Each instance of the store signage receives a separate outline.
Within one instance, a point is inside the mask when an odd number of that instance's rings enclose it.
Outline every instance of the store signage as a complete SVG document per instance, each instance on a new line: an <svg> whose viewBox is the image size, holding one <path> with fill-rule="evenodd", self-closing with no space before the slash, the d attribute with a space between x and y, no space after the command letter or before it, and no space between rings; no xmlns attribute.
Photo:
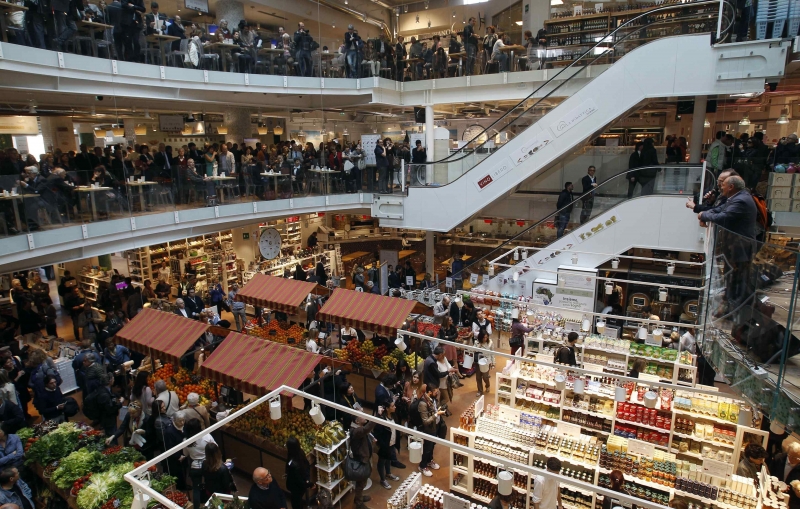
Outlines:
<svg viewBox="0 0 800 509"><path fill-rule="evenodd" d="M471 503L467 500L465 500L455 496L448 493L443 493L443 509L470 509Z"/></svg>
<svg viewBox="0 0 800 509"><path fill-rule="evenodd" d="M451 277L447 277L446 280L446 287L449 288L453 288L453 280Z"/></svg>
<svg viewBox="0 0 800 509"><path fill-rule="evenodd" d="M474 285L478 283L478 279L479 275L474 273L470 275L470 280L469 278L470 284Z"/></svg>
<svg viewBox="0 0 800 509"><path fill-rule="evenodd" d="M662 345L662 340L660 339L655 339L653 335L654 334L648 334L648 335L644 342L645 345L656 346L661 347Z"/></svg>
<svg viewBox="0 0 800 509"><path fill-rule="evenodd" d="M410 287L411 288L413 288L415 284L414 277L412 276L407 276L406 279L406 285Z"/></svg>
<svg viewBox="0 0 800 509"><path fill-rule="evenodd" d="M519 425L521 417L521 411L516 409L504 406L501 406L499 409L498 416L500 420L511 423L515 425Z"/></svg>
<svg viewBox="0 0 800 509"><path fill-rule="evenodd" d="M581 426L579 425L562 422L557 422L557 433L560 435L565 435L575 437L580 437Z"/></svg>
<svg viewBox="0 0 800 509"><path fill-rule="evenodd" d="M518 165L534 155L540 150L550 143L552 136L547 132L542 132L532 139L527 141L524 145L511 154L511 158L515 165Z"/></svg>
<svg viewBox="0 0 800 509"><path fill-rule="evenodd" d="M652 458L654 454L655 449L654 444L651 443L633 439L628 439L628 446L627 450L629 454L641 456L641 457Z"/></svg>
<svg viewBox="0 0 800 509"><path fill-rule="evenodd" d="M159 117L159 130L166 132L181 132L184 128L184 120L183 116L179 115L165 115L161 114Z"/></svg>
<svg viewBox="0 0 800 509"><path fill-rule="evenodd" d="M582 15L582 5L574 5L573 8L573 16L578 16Z"/></svg>
<svg viewBox="0 0 800 509"><path fill-rule="evenodd" d="M729 480L731 479L731 464L726 463L711 459L704 459L702 465L704 475L705 474L716 477Z"/></svg>
<svg viewBox="0 0 800 509"><path fill-rule="evenodd" d="M584 369L595 372L602 373L603 373L604 366L602 365L587 363L584 362L583 367Z"/></svg>
<svg viewBox="0 0 800 509"><path fill-rule="evenodd" d="M482 284L488 284L490 281L490 276L488 275L483 275L482 278Z"/></svg>
<svg viewBox="0 0 800 509"><path fill-rule="evenodd" d="M575 234L579 244L619 223L620 219L615 215L613 215L607 219L598 221L594 226L588 226L577 232Z"/></svg>
<svg viewBox="0 0 800 509"><path fill-rule="evenodd" d="M535 360L539 362L546 363L550 363L550 364L554 363L554 354L536 354L535 356Z"/></svg>
<svg viewBox="0 0 800 509"><path fill-rule="evenodd" d="M621 120L614 124L614 127L660 127L664 125L666 117L662 116L663 117L642 117L638 118L634 117L629 117Z"/></svg>
<svg viewBox="0 0 800 509"><path fill-rule="evenodd" d="M550 128L555 136L559 137L565 133L573 127L587 118L592 114L597 111L597 107L595 103L592 99L588 99L579 106L572 110L558 121L552 124Z"/></svg>
<svg viewBox="0 0 800 509"><path fill-rule="evenodd" d="M0 134L23 135L37 135L39 131L38 130L37 117L33 116L0 116Z"/></svg>
<svg viewBox="0 0 800 509"><path fill-rule="evenodd" d="M479 192L484 190L489 185L511 171L514 167L510 159L506 158L498 164L490 171L479 178L474 183Z"/></svg>

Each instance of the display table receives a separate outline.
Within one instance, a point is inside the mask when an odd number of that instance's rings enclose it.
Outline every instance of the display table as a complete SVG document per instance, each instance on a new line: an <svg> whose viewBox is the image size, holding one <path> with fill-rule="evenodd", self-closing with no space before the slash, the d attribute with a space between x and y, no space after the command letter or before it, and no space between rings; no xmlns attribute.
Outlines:
<svg viewBox="0 0 800 509"><path fill-rule="evenodd" d="M77 502L77 498L70 495L69 491L60 489L48 479L45 478L43 474L44 467L35 463L29 467L47 486L52 492L58 494L61 498L65 500L70 509L78 509Z"/></svg>

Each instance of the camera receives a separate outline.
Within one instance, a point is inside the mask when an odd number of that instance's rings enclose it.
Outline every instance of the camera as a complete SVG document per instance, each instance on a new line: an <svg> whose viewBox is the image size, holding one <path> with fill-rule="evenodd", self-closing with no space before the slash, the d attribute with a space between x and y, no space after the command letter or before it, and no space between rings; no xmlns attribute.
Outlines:
<svg viewBox="0 0 800 509"><path fill-rule="evenodd" d="M99 95L94 98L98 101L102 101L104 100L104 96L101 96Z"/></svg>

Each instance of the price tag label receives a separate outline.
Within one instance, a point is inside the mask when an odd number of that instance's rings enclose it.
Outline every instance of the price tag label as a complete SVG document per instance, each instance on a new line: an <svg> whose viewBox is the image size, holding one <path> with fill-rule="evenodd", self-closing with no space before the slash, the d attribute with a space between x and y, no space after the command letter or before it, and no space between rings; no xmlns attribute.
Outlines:
<svg viewBox="0 0 800 509"><path fill-rule="evenodd" d="M705 474L716 477L729 480L731 479L731 464L726 463L711 459L704 459L702 465L704 475Z"/></svg>
<svg viewBox="0 0 800 509"><path fill-rule="evenodd" d="M453 280L451 277L447 277L446 280L446 287L449 288L453 288Z"/></svg>
<svg viewBox="0 0 800 509"><path fill-rule="evenodd" d="M536 354L535 356L535 360L539 362L548 363L552 364L553 362L554 364L554 354Z"/></svg>
<svg viewBox="0 0 800 509"><path fill-rule="evenodd" d="M660 382L661 378L660 376L649 374L643 373L639 373L639 380L646 381L656 382Z"/></svg>
<svg viewBox="0 0 800 509"><path fill-rule="evenodd" d="M473 285L477 284L478 282L479 275L477 274L471 274L470 277L470 283Z"/></svg>
<svg viewBox="0 0 800 509"><path fill-rule="evenodd" d="M503 421L508 422L516 426L520 424L521 415L521 411L516 409L510 408L505 406L501 406L499 410L498 415L499 419Z"/></svg>
<svg viewBox="0 0 800 509"><path fill-rule="evenodd" d="M595 6L595 11L596 13L600 13L603 11L604 5L603 3L596 3Z"/></svg>
<svg viewBox="0 0 800 509"><path fill-rule="evenodd" d="M363 292L363 288L361 287L357 287L356 286L355 291L359 292Z"/></svg>
<svg viewBox="0 0 800 509"><path fill-rule="evenodd" d="M581 426L579 425L562 422L557 422L557 433L561 435L565 435L569 436L576 437L580 436Z"/></svg>
<svg viewBox="0 0 800 509"><path fill-rule="evenodd" d="M652 334L648 334L648 335L644 342L646 346L647 345L662 347L662 340L660 339L655 339Z"/></svg>
<svg viewBox="0 0 800 509"><path fill-rule="evenodd" d="M582 15L582 5L574 5L573 8L573 14L574 16L578 16Z"/></svg>
<svg viewBox="0 0 800 509"><path fill-rule="evenodd" d="M520 280L519 283L520 289L523 290L525 289L526 283L524 280Z"/></svg>
<svg viewBox="0 0 800 509"><path fill-rule="evenodd" d="M455 496L448 493L443 493L443 509L470 509L471 503L468 501Z"/></svg>
<svg viewBox="0 0 800 509"><path fill-rule="evenodd" d="M414 277L412 276L407 276L406 279L406 285L410 287L413 287L415 284Z"/></svg>
<svg viewBox="0 0 800 509"><path fill-rule="evenodd" d="M642 456L643 457L652 458L654 454L655 449L653 444L646 442L638 440L632 439L628 439L628 453L634 455Z"/></svg>
<svg viewBox="0 0 800 509"><path fill-rule="evenodd" d="M596 364L588 363L583 363L583 368L590 371L601 373L603 373L604 366Z"/></svg>
<svg viewBox="0 0 800 509"><path fill-rule="evenodd" d="M483 275L482 278L482 284L488 284L490 281L490 276L488 275Z"/></svg>

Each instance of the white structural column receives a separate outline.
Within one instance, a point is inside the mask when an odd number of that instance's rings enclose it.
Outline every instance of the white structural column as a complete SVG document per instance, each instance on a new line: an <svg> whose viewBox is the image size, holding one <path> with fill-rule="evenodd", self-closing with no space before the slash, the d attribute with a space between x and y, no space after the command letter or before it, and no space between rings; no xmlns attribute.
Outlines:
<svg viewBox="0 0 800 509"><path fill-rule="evenodd" d="M429 163L436 160L434 149L434 116L433 105L431 104L425 106L425 145L427 152L427 160ZM434 177L433 166L429 164L426 166L425 183L429 184L433 183Z"/></svg>
<svg viewBox="0 0 800 509"><path fill-rule="evenodd" d="M216 12L216 21L219 26L220 21L224 19L228 22L228 29L233 33L234 28L238 28L239 21L245 19L245 16L243 3L237 0L219 0L216 4L215 10Z"/></svg>
<svg viewBox="0 0 800 509"><path fill-rule="evenodd" d="M74 133L74 128L72 118L68 117L61 117L41 116L40 123L45 149L49 152L59 149L63 152L67 152L71 150L77 150Z"/></svg>
<svg viewBox="0 0 800 509"><path fill-rule="evenodd" d="M229 130L225 136L225 142L237 143L242 144L244 139L252 137L253 127L250 120L250 111L243 108L237 108L226 111L224 118L224 125Z"/></svg>
<svg viewBox="0 0 800 509"><path fill-rule="evenodd" d="M435 235L433 231L426 231L426 242L425 246L426 252L426 272L432 275L434 274L434 269L435 265L434 258L434 252L435 248L434 235Z"/></svg>
<svg viewBox="0 0 800 509"><path fill-rule="evenodd" d="M707 96L696 96L694 102L694 106L692 124L689 148L689 163L699 163L702 153L702 149L705 119L707 103Z"/></svg>

